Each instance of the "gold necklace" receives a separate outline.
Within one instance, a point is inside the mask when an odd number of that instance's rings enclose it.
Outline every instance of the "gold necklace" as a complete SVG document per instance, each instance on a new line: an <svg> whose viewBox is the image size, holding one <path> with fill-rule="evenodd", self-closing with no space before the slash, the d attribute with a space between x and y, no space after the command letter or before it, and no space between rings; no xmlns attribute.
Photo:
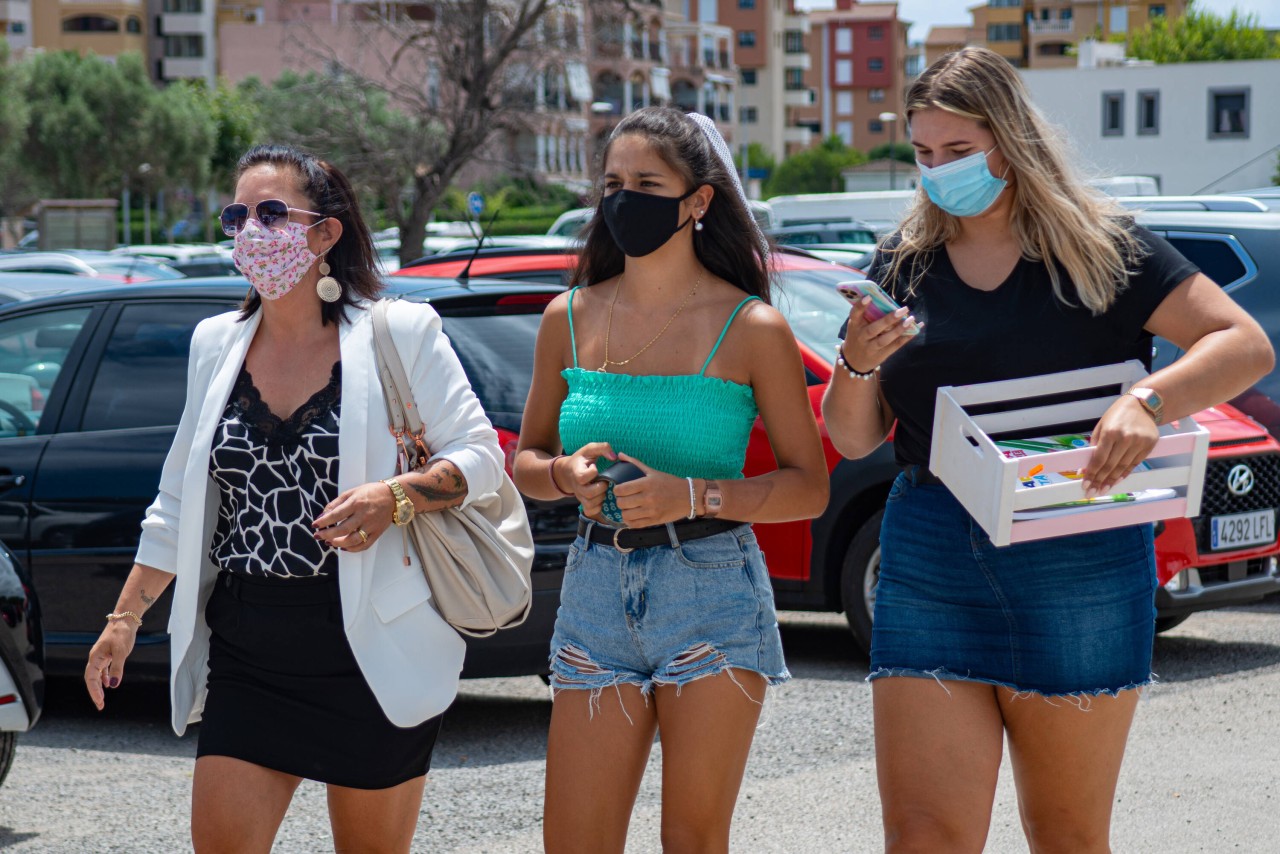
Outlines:
<svg viewBox="0 0 1280 854"><path fill-rule="evenodd" d="M703 267L690 291L686 295L679 307L659 332L646 344L630 358L620 361L614 361L609 358L609 346L614 308L623 282L623 276L619 275L619 281L610 305L606 331L606 338L604 348L604 359L598 371L607 373L609 365L618 366L624 366L633 361L641 355L661 337L683 310L696 292L706 271Z"/></svg>

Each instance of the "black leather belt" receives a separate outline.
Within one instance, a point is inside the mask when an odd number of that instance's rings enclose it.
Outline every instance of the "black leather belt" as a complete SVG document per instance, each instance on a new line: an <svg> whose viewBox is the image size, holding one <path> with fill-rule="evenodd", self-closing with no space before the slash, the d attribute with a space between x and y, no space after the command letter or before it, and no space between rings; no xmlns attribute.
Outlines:
<svg viewBox="0 0 1280 854"><path fill-rule="evenodd" d="M917 465L910 465L903 467L903 471L911 482L916 485L945 485L942 481L925 466Z"/></svg>
<svg viewBox="0 0 1280 854"><path fill-rule="evenodd" d="M671 546L671 540L667 526L663 525L636 529L628 528L616 528L592 522L579 516L577 531L579 536L588 536L587 531L590 526L589 542L610 546L624 553L638 549L662 545ZM700 519L674 522L675 536L681 542L708 537L737 528L743 523L735 521L718 519Z"/></svg>

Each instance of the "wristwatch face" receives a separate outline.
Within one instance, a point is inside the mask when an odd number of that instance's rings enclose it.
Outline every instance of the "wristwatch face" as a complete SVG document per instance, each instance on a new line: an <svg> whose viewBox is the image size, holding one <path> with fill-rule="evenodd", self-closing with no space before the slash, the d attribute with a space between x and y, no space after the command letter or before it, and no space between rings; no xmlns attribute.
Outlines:
<svg viewBox="0 0 1280 854"><path fill-rule="evenodd" d="M397 502L395 510L395 516L394 520L397 525L405 525L412 519L413 513L412 503L407 500Z"/></svg>

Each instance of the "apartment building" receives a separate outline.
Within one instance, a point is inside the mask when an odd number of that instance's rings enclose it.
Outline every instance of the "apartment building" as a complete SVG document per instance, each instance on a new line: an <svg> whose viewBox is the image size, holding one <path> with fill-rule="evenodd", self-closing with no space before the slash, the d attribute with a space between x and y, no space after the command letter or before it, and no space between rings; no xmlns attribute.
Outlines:
<svg viewBox="0 0 1280 854"><path fill-rule="evenodd" d="M906 79L908 22L899 20L897 2L857 2L853 0L836 0L836 9L810 12L812 54L814 58L814 73L811 78L815 89L820 125L823 135L837 135L852 147L864 151L902 137L905 132L899 115Z"/></svg>
<svg viewBox="0 0 1280 854"><path fill-rule="evenodd" d="M18 53L32 46L33 38L32 0L0 0L0 38L4 38L13 52Z"/></svg>
<svg viewBox="0 0 1280 854"><path fill-rule="evenodd" d="M114 57L129 51L146 53L147 10L145 0L116 0L112 2L96 2L88 0L6 0L0 3L0 20L8 20L10 29L15 22L25 30L29 21L30 40L21 46L52 50L72 50L107 57Z"/></svg>
<svg viewBox="0 0 1280 854"><path fill-rule="evenodd" d="M152 73L155 80L161 83L185 79L200 80L213 86L218 72L216 46L220 5L216 0L147 0L150 19L156 23L149 42L148 54L152 61Z"/></svg>
<svg viewBox="0 0 1280 854"><path fill-rule="evenodd" d="M735 53L736 34L732 28L719 21L719 5L717 0L667 0L666 7L665 39L671 79L671 104L687 112L698 112L712 118L730 143L734 141L737 122L736 112L738 83L738 69Z"/></svg>
<svg viewBox="0 0 1280 854"><path fill-rule="evenodd" d="M1108 41L1148 25L1152 19L1160 17L1176 18L1185 13L1189 0L1168 0L1161 2L1122 0L990 0L985 4L970 8L972 20L968 25L951 25L931 28L925 42L928 61L967 44L986 46L1006 57L1015 67L1036 69L1071 67L1076 64L1075 45L1086 39Z"/></svg>
<svg viewBox="0 0 1280 854"><path fill-rule="evenodd" d="M779 158L811 146L821 138L810 112L817 99L808 75L813 66L810 50L810 25L808 16L796 10L794 0L718 0L719 22L731 28L736 38L735 56L738 70L738 144L760 143L772 156Z"/></svg>

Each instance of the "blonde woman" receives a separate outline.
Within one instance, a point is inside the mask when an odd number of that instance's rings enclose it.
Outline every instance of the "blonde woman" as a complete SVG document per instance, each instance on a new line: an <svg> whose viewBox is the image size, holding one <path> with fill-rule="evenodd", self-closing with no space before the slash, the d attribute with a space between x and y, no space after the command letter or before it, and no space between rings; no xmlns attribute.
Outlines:
<svg viewBox="0 0 1280 854"><path fill-rule="evenodd" d="M1092 428L1095 454L1083 477L1091 494L1105 493L1149 454L1161 424L1231 398L1273 368L1273 355L1264 332L1213 283L1169 246L1079 181L1058 135L1033 107L1016 73L1003 58L984 48L967 48L938 60L908 90L905 111L922 176L922 191L897 232L881 248L869 274L905 306L901 312L868 324L860 307L851 310L837 371L823 400L826 423L836 447L848 457L862 457L882 443L896 420L895 453L904 470L892 487L885 511L871 659L878 774L888 852L979 852L984 848L1004 740L1009 745L1023 826L1032 851L1105 852L1118 773L1140 688L1151 681L1155 572L1150 524L997 548L927 468L937 387L985 382L1139 359L1150 365L1152 335L1162 336L1187 352L1174 365L1151 375L1115 403Z"/></svg>

